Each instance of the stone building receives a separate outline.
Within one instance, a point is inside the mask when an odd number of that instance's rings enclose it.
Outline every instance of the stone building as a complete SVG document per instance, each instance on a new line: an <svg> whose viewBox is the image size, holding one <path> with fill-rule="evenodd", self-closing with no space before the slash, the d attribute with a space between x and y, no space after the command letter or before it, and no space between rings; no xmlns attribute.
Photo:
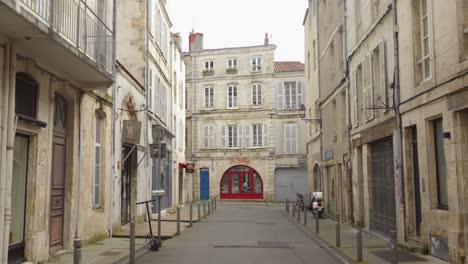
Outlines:
<svg viewBox="0 0 468 264"><path fill-rule="evenodd" d="M350 213L348 220L384 236L389 236L390 231L396 230L399 243L427 245L431 254L454 263L464 263L468 240L465 189L467 147L466 143L468 34L467 25L468 3L464 1L452 1L446 2L426 0L408 1L392 1L364 0L331 2L320 0L310 0L304 23L306 38L306 71L308 75L307 92L318 90L318 96L306 100L306 108L313 114L314 100L319 99L319 104L323 106L327 99L322 99L322 78L328 78L327 73L334 67L330 62L319 63L322 58L326 59L327 49L335 41L325 41L325 48L321 45L324 31L330 30L338 34L340 30L333 31L335 23L334 16L325 15L322 21L319 15L326 14L330 9L347 10L341 22L344 39L343 45L346 100L340 107L346 109L348 130L349 150L343 153L350 158L352 203L346 211ZM341 113L321 108L321 114L323 156L326 146L325 132L331 120L341 119ZM313 147L315 138L312 133L309 138L313 151L309 149L308 164L317 163L317 146ZM316 171L309 169L309 174L314 175ZM309 54L320 54L317 58Z"/></svg>
<svg viewBox="0 0 468 264"><path fill-rule="evenodd" d="M110 227L107 220L110 212L108 196L111 167L111 127L112 99L109 88L113 82L113 11L112 1L89 1L76 3L72 1L56 2L55 6L48 1L0 1L0 123L0 264L24 260L36 262L44 261L51 255L73 248L73 239L78 238L87 241L106 236Z"/></svg>
<svg viewBox="0 0 468 264"><path fill-rule="evenodd" d="M195 166L193 189L194 198L204 200L210 197L218 197L222 199L258 199L267 200L282 199L295 191L305 192L300 188L306 186L305 159L305 147L298 143L300 136L305 135L303 126L300 122L300 107L304 98L303 87L303 64L293 62L274 63L274 51L277 46L269 44L266 36L264 45L234 48L210 49L203 49L203 34L192 32L189 37L190 51L186 53L188 102L187 115L188 142L186 156ZM278 173L288 177L289 182L276 182ZM275 192L277 184L283 188L281 194ZM297 177L294 187L290 185Z"/></svg>

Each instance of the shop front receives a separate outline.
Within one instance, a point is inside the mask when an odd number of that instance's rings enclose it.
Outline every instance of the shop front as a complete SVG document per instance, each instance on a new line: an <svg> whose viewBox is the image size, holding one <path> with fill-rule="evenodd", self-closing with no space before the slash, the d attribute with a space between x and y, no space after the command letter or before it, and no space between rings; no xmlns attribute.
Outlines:
<svg viewBox="0 0 468 264"><path fill-rule="evenodd" d="M224 174L221 180L220 193L220 199L263 199L263 182L261 177L257 171L250 167L246 166L234 166L227 170Z"/></svg>

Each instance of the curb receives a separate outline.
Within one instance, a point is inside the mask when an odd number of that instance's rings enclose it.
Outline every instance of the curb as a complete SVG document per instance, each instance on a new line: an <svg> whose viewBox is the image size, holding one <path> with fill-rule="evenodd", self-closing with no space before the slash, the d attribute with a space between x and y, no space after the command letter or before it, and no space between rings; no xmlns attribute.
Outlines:
<svg viewBox="0 0 468 264"><path fill-rule="evenodd" d="M311 230L296 221L288 214L282 211L281 210L281 214L285 217L292 223L310 239L314 242L320 247L324 249L330 256L334 258L338 261L344 264L356 264L360 263L356 261L351 258L340 250L329 243L322 238Z"/></svg>
<svg viewBox="0 0 468 264"><path fill-rule="evenodd" d="M137 259L145 254L146 254L151 251L148 247L149 246L145 245L144 246L136 250L135 255L135 259ZM123 257L122 258L115 262L112 263L114 264L126 264L130 263L129 255L127 255Z"/></svg>

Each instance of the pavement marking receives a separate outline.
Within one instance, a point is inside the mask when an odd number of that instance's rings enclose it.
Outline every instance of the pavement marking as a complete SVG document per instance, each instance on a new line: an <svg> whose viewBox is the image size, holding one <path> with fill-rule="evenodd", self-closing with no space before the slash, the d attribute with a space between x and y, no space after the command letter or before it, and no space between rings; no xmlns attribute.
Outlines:
<svg viewBox="0 0 468 264"><path fill-rule="evenodd" d="M270 248L281 249L292 249L296 247L286 246L276 246L270 245L272 246L266 245L216 245L211 247L216 248L267 248L272 249Z"/></svg>

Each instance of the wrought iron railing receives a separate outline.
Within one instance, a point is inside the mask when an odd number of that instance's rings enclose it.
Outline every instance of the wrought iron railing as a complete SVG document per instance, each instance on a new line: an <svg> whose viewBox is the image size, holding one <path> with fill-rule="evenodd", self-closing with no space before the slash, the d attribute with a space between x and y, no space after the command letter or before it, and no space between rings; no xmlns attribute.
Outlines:
<svg viewBox="0 0 468 264"><path fill-rule="evenodd" d="M31 14L36 15L42 21L48 24L49 27L71 45L75 47L93 61L110 73L112 72L113 54L113 33L100 16L99 16L82 0L19 0L20 8L21 11L25 10Z"/></svg>

